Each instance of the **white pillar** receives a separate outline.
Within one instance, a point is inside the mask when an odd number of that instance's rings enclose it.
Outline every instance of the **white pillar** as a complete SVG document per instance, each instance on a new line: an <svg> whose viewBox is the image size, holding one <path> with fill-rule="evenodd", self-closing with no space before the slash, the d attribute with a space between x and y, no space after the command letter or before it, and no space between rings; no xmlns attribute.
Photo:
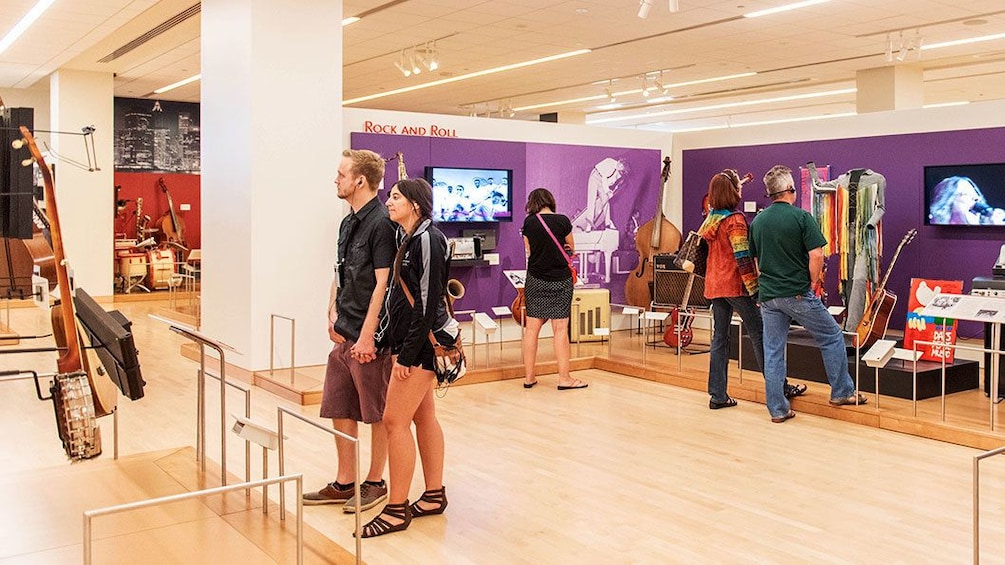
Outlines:
<svg viewBox="0 0 1005 565"><path fill-rule="evenodd" d="M95 155L100 170L86 171L69 164L68 160L86 163L87 159L83 138L76 135L38 134L39 142L46 139L56 155L46 156L48 164L55 165L56 195L66 256L73 271L76 285L94 296L111 296L113 292L113 221L114 217L113 108L113 74L62 69L50 76L50 130L78 133L86 126L94 126Z"/></svg>
<svg viewBox="0 0 1005 565"><path fill-rule="evenodd" d="M326 328L326 312L341 208L333 183L341 153L342 94L341 1L307 0L277 4L247 0L204 0L202 7L202 80L201 84L203 247L202 304L202 332L237 348L241 355L228 354L228 361L251 370L269 366L269 318L273 313L297 319L296 365L323 364L330 349ZM288 365L288 335L285 324L278 326L277 365Z"/></svg>
<svg viewBox="0 0 1005 565"><path fill-rule="evenodd" d="M861 70L856 73L857 88L856 101L857 112L861 113L918 108L923 106L923 68L918 64L901 64L890 66Z"/></svg>

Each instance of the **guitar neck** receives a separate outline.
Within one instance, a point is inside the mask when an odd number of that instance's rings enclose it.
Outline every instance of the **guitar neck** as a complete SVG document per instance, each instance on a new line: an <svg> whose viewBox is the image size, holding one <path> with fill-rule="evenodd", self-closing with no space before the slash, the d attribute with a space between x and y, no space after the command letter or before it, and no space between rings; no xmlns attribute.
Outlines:
<svg viewBox="0 0 1005 565"><path fill-rule="evenodd" d="M910 230L905 236L900 243L885 273L880 285L877 290L876 294L880 294L884 292L894 266L904 246L912 240L914 236L914 230Z"/></svg>

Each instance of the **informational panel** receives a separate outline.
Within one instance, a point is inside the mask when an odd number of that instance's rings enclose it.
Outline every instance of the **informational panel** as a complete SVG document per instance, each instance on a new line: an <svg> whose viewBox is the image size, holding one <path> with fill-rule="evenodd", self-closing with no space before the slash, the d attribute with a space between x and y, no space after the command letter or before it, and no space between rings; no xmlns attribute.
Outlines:
<svg viewBox="0 0 1005 565"><path fill-rule="evenodd" d="M930 361L941 362L944 358L948 364L953 362L955 349L944 345L955 345L957 338L957 322L955 318L943 316L926 316L921 313L939 293L952 294L962 294L963 281L943 280L933 280L914 278L911 281L911 289L908 301L907 320L904 332L904 349L913 349L914 341L930 342L942 345L919 345L920 359Z"/></svg>

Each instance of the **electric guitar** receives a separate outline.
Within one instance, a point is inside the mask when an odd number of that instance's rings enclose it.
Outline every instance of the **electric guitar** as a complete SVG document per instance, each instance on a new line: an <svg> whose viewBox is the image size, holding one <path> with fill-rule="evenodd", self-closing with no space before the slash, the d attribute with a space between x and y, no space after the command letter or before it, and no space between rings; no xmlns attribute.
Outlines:
<svg viewBox="0 0 1005 565"><path fill-rule="evenodd" d="M669 346L675 348L679 347L684 348L691 344L693 337L693 332L691 328L694 316L690 315L694 312L694 308L689 308L688 304L695 276L694 272L689 272L687 281L683 296L681 307L674 307L668 318L668 325L665 330L663 338L664 342ZM683 322L680 319L682 311L685 314Z"/></svg>
<svg viewBox="0 0 1005 565"><path fill-rule="evenodd" d="M862 319L856 329L860 348L864 349L869 347L878 340L884 337L888 327L889 319L897 299L895 294L886 289L887 282L901 251L905 245L911 242L917 233L917 229L911 229L905 234L898 247L877 290L873 294L864 311Z"/></svg>

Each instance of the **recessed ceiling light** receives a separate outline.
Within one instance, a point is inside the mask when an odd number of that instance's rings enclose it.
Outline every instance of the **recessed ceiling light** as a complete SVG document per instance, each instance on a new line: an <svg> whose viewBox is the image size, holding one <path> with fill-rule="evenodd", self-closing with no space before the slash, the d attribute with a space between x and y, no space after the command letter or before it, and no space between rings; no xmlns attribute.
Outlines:
<svg viewBox="0 0 1005 565"><path fill-rule="evenodd" d="M578 14L586 14L590 11L586 8L578 8L574 11Z"/></svg>

